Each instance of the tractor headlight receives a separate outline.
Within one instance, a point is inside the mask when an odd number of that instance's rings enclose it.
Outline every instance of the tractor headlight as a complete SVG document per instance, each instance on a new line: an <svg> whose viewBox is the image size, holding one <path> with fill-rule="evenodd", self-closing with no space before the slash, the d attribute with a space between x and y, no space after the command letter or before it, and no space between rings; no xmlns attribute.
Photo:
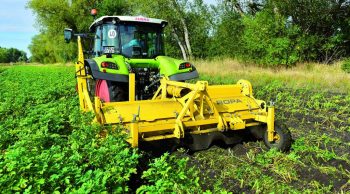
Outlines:
<svg viewBox="0 0 350 194"><path fill-rule="evenodd" d="M193 66L189 63L187 62L185 63L180 64L179 69L180 70L190 68Z"/></svg>
<svg viewBox="0 0 350 194"><path fill-rule="evenodd" d="M118 65L112 62L102 62L101 65L102 68L105 68L118 70L119 69Z"/></svg>

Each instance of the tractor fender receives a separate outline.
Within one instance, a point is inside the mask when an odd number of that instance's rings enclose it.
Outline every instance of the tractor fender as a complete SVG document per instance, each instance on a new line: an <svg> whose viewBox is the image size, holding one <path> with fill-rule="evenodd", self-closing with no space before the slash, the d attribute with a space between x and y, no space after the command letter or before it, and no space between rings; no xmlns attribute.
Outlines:
<svg viewBox="0 0 350 194"><path fill-rule="evenodd" d="M181 81L190 80L198 77L199 76L197 71L194 65L192 65L192 69L190 71L187 69L180 69L180 65L185 63L189 63L189 62L182 60L180 60L165 56L157 56L155 60L157 61L159 65L160 73L162 75L168 76L170 80L177 81Z"/></svg>
<svg viewBox="0 0 350 194"><path fill-rule="evenodd" d="M91 74L94 79L99 79L112 81L119 82L128 82L129 80L129 79L128 75L114 74L108 73L104 73L100 71L98 66L95 60L91 59L86 59L84 62L85 66L89 66L90 70L91 70Z"/></svg>
<svg viewBox="0 0 350 194"><path fill-rule="evenodd" d="M200 77L199 76L199 75L197 71L198 70L195 70L191 72L181 73L169 76L169 79L175 81L181 81L188 80L196 78Z"/></svg>

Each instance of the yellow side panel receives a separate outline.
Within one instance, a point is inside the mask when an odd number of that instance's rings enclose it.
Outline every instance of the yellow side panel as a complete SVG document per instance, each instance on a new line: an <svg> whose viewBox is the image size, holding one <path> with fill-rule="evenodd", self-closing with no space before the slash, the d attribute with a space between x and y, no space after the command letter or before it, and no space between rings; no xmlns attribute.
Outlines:
<svg viewBox="0 0 350 194"><path fill-rule="evenodd" d="M218 97L215 95L213 96L211 96L211 98L219 112L232 112L230 113L246 110L252 110L259 109L259 105L256 103L254 99L244 96L240 96L222 97Z"/></svg>
<svg viewBox="0 0 350 194"><path fill-rule="evenodd" d="M218 98L222 98L238 96L243 96L241 93L241 87L237 85L212 85L214 86L209 86L207 87L207 91L209 95L209 96Z"/></svg>
<svg viewBox="0 0 350 194"><path fill-rule="evenodd" d="M164 119L175 118L176 114L178 114L182 109L181 104L174 100L170 99L168 100L150 100L130 102L125 102L105 103L102 109L105 117L106 123L132 122L136 115L140 121L153 121L157 119Z"/></svg>
<svg viewBox="0 0 350 194"><path fill-rule="evenodd" d="M251 98L246 96L241 93L242 87L238 85L216 85L212 86L208 86L207 91L212 101L213 101L219 112L234 112L243 110L247 110L258 109L259 105L255 102L255 100Z"/></svg>

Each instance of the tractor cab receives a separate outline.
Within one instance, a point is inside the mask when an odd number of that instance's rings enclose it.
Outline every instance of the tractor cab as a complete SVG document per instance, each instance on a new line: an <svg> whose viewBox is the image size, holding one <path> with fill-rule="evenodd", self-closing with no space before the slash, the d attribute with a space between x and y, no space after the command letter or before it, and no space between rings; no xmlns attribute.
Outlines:
<svg viewBox="0 0 350 194"><path fill-rule="evenodd" d="M117 54L122 55L127 58L144 59L151 59L164 54L163 30L167 23L166 21L158 19L148 18L140 16L104 16L94 21L90 27L90 32L94 34L95 38L93 52L96 57L107 54L108 55Z"/></svg>

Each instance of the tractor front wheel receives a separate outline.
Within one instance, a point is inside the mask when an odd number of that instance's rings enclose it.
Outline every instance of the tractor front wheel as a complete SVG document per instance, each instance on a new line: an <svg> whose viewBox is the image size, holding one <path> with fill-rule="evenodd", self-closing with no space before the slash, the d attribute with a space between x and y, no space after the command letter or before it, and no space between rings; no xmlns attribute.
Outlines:
<svg viewBox="0 0 350 194"><path fill-rule="evenodd" d="M86 80L87 84L87 87L90 98L92 102L94 101L94 97L96 96L100 97L101 100L105 102L114 102L127 101L128 99L128 93L127 89L128 89L127 84L118 82L108 81L110 80L97 79L93 78L92 71L89 65L86 65L85 68L87 75L91 75L89 76L91 77Z"/></svg>
<svg viewBox="0 0 350 194"><path fill-rule="evenodd" d="M86 65L85 68L86 74L91 76L89 77L91 78L86 79L87 88L89 95L91 101L93 102L94 100L95 92L96 84L96 80L93 78L90 66L88 65Z"/></svg>
<svg viewBox="0 0 350 194"><path fill-rule="evenodd" d="M105 102L114 102L127 101L128 99L127 87L126 86L124 83L108 81L109 80L97 80L96 84L95 95Z"/></svg>
<svg viewBox="0 0 350 194"><path fill-rule="evenodd" d="M274 140L273 142L269 142L268 139L268 134L267 130L265 131L263 140L267 148L276 148L276 149L284 152L289 150L291 146L292 139L291 134L288 128L283 125L277 124L275 122L275 127Z"/></svg>

